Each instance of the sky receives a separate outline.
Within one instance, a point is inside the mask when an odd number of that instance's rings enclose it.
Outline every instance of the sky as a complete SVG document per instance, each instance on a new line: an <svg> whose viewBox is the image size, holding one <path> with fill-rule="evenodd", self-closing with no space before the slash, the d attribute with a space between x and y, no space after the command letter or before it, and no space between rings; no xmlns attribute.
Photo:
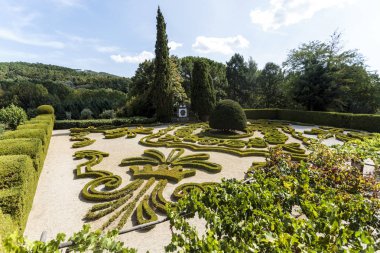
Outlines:
<svg viewBox="0 0 380 253"><path fill-rule="evenodd" d="M11 0L0 0L0 62L18 61L37 62L108 73L129 77L133 75L139 63L154 56L157 8L159 5L166 21L170 53L179 57L190 56L203 56L224 63L228 61L234 53L242 54L247 61L251 57L262 69L268 61L280 64L285 60L290 50L298 47L302 44L314 40L327 41L334 31L342 32L344 49L357 49L365 57L369 70L380 71L380 0L197 0Z"/></svg>

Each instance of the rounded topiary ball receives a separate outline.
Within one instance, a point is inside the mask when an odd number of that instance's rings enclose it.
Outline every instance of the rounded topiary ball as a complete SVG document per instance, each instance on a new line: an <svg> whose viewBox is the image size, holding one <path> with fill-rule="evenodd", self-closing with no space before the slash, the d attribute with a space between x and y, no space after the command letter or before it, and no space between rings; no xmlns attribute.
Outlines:
<svg viewBox="0 0 380 253"><path fill-rule="evenodd" d="M42 105L38 107L37 108L37 113L38 115L45 114L54 114L54 108L50 105Z"/></svg>
<svg viewBox="0 0 380 253"><path fill-rule="evenodd" d="M245 130L247 123L247 119L245 114L240 104L232 100L221 100L216 106L214 110L210 116L209 123L210 127L214 129L223 130L225 131L236 130L242 131Z"/></svg>

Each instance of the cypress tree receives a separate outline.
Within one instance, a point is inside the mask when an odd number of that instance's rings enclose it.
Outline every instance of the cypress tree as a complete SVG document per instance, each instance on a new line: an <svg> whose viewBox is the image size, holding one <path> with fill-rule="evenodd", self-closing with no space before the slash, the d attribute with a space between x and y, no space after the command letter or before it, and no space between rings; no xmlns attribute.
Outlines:
<svg viewBox="0 0 380 253"><path fill-rule="evenodd" d="M197 113L200 119L207 122L209 116L213 110L215 106L216 101L216 97L212 82L211 76L209 70L209 65L203 60L200 59L195 61L192 74L191 95L191 106L193 111Z"/></svg>
<svg viewBox="0 0 380 253"><path fill-rule="evenodd" d="M173 111L173 107L170 77L170 60L169 55L168 40L166 32L166 24L163 16L159 7L158 6L157 15L157 22L156 27L157 31L155 49L155 75L152 92L154 104L156 110L157 120L164 122L169 122Z"/></svg>

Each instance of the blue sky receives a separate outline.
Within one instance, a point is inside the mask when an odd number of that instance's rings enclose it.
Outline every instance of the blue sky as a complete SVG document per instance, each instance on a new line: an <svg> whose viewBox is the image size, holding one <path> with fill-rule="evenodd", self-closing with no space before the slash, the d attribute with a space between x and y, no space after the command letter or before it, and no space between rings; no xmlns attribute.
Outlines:
<svg viewBox="0 0 380 253"><path fill-rule="evenodd" d="M342 32L345 49L357 49L366 57L370 70L380 71L380 33L378 27L380 23L380 0L272 0L268 1L256 0L132 0L0 0L0 61L15 61L38 62L111 73L123 76L132 76L141 61L153 57L155 40L155 22L157 6L160 5L167 24L167 31L171 48L171 53L180 57L191 55L207 57L220 62L227 62L234 52L242 54L247 59L251 57L262 67L269 61L280 64L285 60L289 50L298 47L301 43L313 40L328 40L330 35L336 30Z"/></svg>

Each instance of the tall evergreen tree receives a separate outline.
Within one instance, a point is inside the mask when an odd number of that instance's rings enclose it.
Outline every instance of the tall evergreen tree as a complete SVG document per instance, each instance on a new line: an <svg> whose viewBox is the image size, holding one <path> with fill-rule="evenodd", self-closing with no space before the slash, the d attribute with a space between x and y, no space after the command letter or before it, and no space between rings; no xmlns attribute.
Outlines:
<svg viewBox="0 0 380 253"><path fill-rule="evenodd" d="M231 58L227 63L226 70L226 75L228 82L229 87L228 91L228 98L236 101L244 107L246 107L249 99L250 91L249 83L247 82L247 78L248 68L243 56L239 54L234 54Z"/></svg>
<svg viewBox="0 0 380 253"><path fill-rule="evenodd" d="M157 118L159 121L166 122L170 121L171 115L172 115L173 107L170 77L170 60L169 55L168 40L166 32L166 24L163 16L159 7L158 6L157 15L157 22L156 27L157 31L155 49L155 75L152 92L154 104L156 111Z"/></svg>
<svg viewBox="0 0 380 253"><path fill-rule="evenodd" d="M201 120L207 121L210 114L215 107L216 99L215 92L213 86L208 64L205 60L197 59L194 63L192 74L191 95L191 104L192 110L196 112Z"/></svg>

